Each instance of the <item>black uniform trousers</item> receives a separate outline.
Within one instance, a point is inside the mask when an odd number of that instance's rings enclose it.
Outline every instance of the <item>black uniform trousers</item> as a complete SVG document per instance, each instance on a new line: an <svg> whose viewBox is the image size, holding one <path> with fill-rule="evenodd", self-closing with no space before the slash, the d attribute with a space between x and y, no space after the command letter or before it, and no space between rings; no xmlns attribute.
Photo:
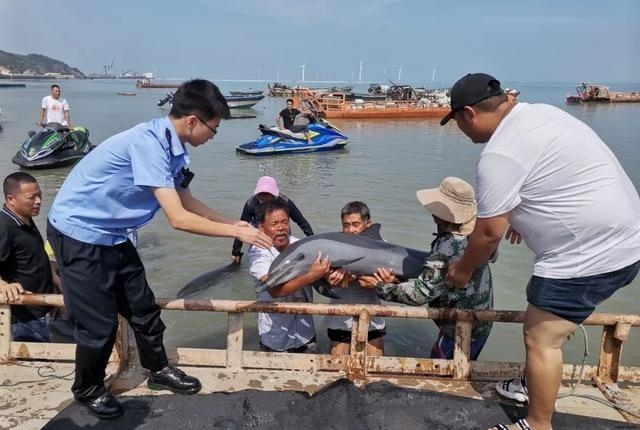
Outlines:
<svg viewBox="0 0 640 430"><path fill-rule="evenodd" d="M72 390L76 399L92 399L105 393L104 381L106 367L115 341L119 314L127 319L134 332L142 366L151 371L159 371L169 363L163 344L164 325L160 317L161 309L155 302L155 298L146 280L144 268L135 248L130 241L112 246L94 245L78 241L60 232L48 223L47 228L47 237L55 253L63 286L65 305L75 326L76 353L75 378Z"/></svg>

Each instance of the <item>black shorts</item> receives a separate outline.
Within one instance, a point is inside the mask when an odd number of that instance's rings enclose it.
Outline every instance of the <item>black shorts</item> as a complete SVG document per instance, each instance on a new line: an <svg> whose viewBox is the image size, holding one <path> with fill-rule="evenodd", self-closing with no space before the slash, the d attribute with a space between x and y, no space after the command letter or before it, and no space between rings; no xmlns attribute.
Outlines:
<svg viewBox="0 0 640 430"><path fill-rule="evenodd" d="M333 342L344 343L351 343L351 337L352 332L348 330L332 329L328 327L327 331L329 339ZM372 330L368 331L368 342L378 338L383 337L386 333L386 328L378 330Z"/></svg>
<svg viewBox="0 0 640 430"><path fill-rule="evenodd" d="M290 348L286 350L282 351L276 350L269 347L260 342L259 343L260 350L264 352L276 352L299 353L310 353L312 354L319 353L316 342L316 337L314 336L309 342L299 347Z"/></svg>
<svg viewBox="0 0 640 430"><path fill-rule="evenodd" d="M580 324L595 310L596 306L609 297L619 289L631 283L638 273L640 266L640 261L621 269L611 272L597 275L567 279L556 279L533 276L527 287L527 299L530 304L576 324Z"/></svg>

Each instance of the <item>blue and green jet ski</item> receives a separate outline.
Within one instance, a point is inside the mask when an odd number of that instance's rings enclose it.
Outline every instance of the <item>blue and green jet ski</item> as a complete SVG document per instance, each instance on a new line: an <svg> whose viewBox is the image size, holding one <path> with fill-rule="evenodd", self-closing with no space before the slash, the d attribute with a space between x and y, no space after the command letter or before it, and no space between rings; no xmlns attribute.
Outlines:
<svg viewBox="0 0 640 430"><path fill-rule="evenodd" d="M269 127L262 124L258 127L261 133L257 140L249 143L242 144L236 147L236 152L252 155L265 155L304 152L327 151L341 149L349 142L349 138L342 133L342 131L324 119L318 118L309 123L305 131L297 132L293 132L289 130L282 130L277 127Z"/></svg>

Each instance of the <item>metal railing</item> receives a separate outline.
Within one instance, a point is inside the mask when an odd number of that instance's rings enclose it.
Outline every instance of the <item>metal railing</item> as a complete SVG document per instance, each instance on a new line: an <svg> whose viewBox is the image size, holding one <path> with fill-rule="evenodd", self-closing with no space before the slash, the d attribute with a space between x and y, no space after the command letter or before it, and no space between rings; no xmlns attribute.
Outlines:
<svg viewBox="0 0 640 430"><path fill-rule="evenodd" d="M227 349L177 348L178 363L184 365L220 367L228 369L297 370L340 373L359 386L366 384L370 378L443 376L464 380L477 380L498 378L522 370L523 363L480 361L470 361L471 332L473 321L488 321L508 323L523 323L524 311L464 310L418 307L372 305L334 305L311 303L285 303L229 300L176 299L156 299L163 310L223 312L228 314ZM243 350L244 326L244 314L259 312L316 315L353 316L351 351L349 355L336 357L326 354L296 354L250 351ZM423 319L456 320L456 338L453 360L447 360L407 357L367 357L366 348L370 316ZM640 315L595 313L585 320L584 325L603 326L598 366L585 365L584 376L605 384L622 380L640 382L640 368L620 366L620 362L623 346L629 335L631 328L640 326ZM20 359L73 360L75 346L71 344L13 342L11 338L11 305L0 298L0 363ZM116 342L111 360L117 369L113 378L129 366L130 350L126 321L121 319ZM62 307L64 303L62 295L26 295L14 304ZM580 364L564 364L563 375L570 378L576 377Z"/></svg>

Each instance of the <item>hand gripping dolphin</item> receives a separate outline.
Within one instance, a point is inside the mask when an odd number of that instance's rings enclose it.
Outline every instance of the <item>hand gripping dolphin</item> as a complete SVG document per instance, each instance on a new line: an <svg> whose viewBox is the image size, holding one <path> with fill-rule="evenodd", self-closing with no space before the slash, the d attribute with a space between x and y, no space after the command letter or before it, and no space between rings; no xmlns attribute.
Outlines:
<svg viewBox="0 0 640 430"><path fill-rule="evenodd" d="M421 272L427 253L386 242L380 237L380 224L374 224L358 235L347 234L339 232L318 234L304 238L294 243L276 257L270 267L266 280L262 285L262 291L286 282L307 272L319 253L329 257L332 268L344 268L356 275L372 274L380 267L391 269L400 278L416 278Z"/></svg>

